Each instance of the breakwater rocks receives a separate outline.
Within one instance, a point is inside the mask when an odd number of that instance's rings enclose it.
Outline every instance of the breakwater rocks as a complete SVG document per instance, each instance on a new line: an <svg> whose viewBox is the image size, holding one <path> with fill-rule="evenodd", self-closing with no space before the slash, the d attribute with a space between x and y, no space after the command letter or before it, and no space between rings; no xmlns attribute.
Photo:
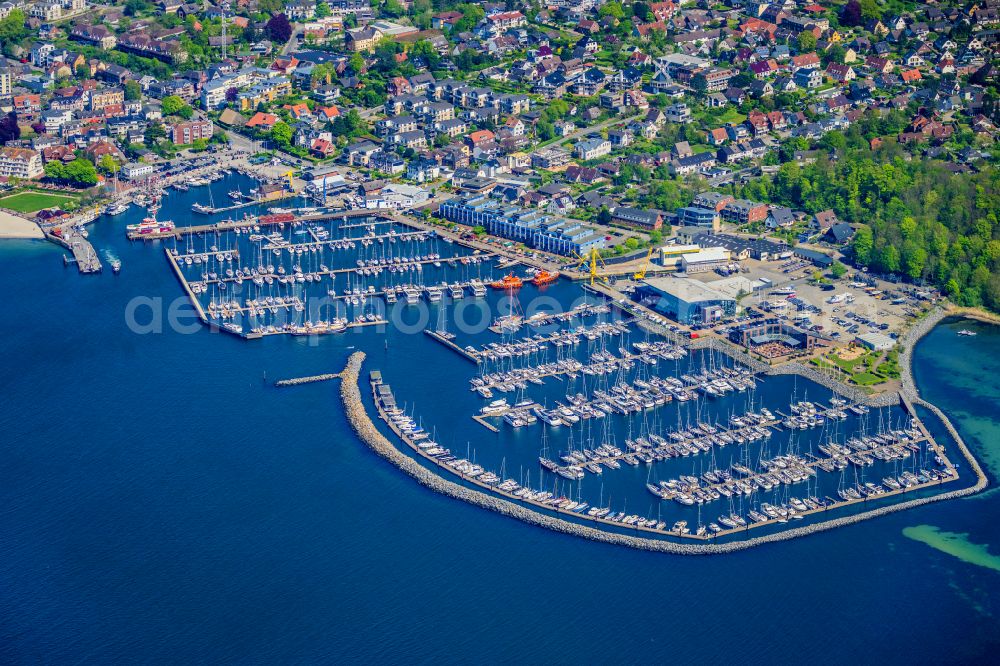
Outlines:
<svg viewBox="0 0 1000 666"><path fill-rule="evenodd" d="M953 439L975 475L977 479L976 484L969 488L959 490L931 499L947 499L966 496L976 493L986 488L989 482L978 461L967 446L948 417L936 406L916 396L912 401L915 404L919 404L931 411L937 416Z"/></svg>
<svg viewBox="0 0 1000 666"><path fill-rule="evenodd" d="M959 446L981 478L976 486L930 497L917 499L856 514L763 536L725 543L681 544L666 540L639 537L602 530L564 520L529 509L514 502L457 484L434 473L400 451L373 423L363 402L359 384L360 373L365 354L359 351L352 354L340 376L342 381L341 396L349 423L360 439L378 455L384 458L429 489L537 526L603 543L624 546L647 551L686 555L705 555L731 553L770 543L774 543L857 523L872 518L938 501L973 494L985 487L986 479L963 443ZM962 441L940 410L928 405L941 418L957 441Z"/></svg>
<svg viewBox="0 0 1000 666"><path fill-rule="evenodd" d="M318 375L279 380L274 383L274 387L287 387L332 380L340 377L340 373L330 373Z"/></svg>
<svg viewBox="0 0 1000 666"><path fill-rule="evenodd" d="M944 319L949 315L945 308L937 307L908 330L898 342L901 350L898 361L902 386L901 390L908 399L915 402L919 397L912 374L912 354L917 342L931 331Z"/></svg>

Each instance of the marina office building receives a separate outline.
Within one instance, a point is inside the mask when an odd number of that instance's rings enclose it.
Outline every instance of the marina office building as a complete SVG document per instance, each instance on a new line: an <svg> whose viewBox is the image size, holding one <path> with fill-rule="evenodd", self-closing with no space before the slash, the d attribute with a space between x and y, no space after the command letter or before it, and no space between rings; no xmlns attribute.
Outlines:
<svg viewBox="0 0 1000 666"><path fill-rule="evenodd" d="M606 247L605 237L593 228L586 226L575 220L553 217L540 210L532 210L503 204L484 196L470 196L465 198L449 200L441 205L438 212L439 216L454 222L471 226L482 226L492 235L523 243L535 249L562 255L584 254L592 250Z"/></svg>

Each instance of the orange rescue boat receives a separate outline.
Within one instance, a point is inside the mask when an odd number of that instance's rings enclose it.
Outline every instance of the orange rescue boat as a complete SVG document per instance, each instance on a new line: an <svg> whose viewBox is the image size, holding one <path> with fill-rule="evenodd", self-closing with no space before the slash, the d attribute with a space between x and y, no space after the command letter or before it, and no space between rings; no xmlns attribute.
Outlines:
<svg viewBox="0 0 1000 666"><path fill-rule="evenodd" d="M512 273L502 278L504 279L492 282L490 286L495 289L502 289L507 290L520 288L523 284L522 280Z"/></svg>
<svg viewBox="0 0 1000 666"><path fill-rule="evenodd" d="M556 281L560 275L558 271L552 271L542 270L536 273L532 281L536 286L540 286L546 284Z"/></svg>

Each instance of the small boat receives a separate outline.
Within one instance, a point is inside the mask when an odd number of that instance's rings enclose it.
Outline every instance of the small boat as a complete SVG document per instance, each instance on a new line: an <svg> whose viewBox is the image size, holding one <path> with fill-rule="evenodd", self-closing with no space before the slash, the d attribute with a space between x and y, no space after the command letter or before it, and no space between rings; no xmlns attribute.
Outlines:
<svg viewBox="0 0 1000 666"><path fill-rule="evenodd" d="M977 335L977 333L973 331L967 329L963 329L957 332L958 336L972 337Z"/></svg>

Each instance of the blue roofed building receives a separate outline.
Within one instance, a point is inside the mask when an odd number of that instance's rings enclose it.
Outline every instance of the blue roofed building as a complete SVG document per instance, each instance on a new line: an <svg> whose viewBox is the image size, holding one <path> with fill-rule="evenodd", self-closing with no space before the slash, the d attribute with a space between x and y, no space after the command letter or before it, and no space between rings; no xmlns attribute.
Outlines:
<svg viewBox="0 0 1000 666"><path fill-rule="evenodd" d="M600 249L606 247L605 237L592 227L575 220L552 216L541 210L520 208L483 196L471 196L465 198L449 200L440 205L438 213L441 217L457 223L473 226L482 226L492 235L508 239L542 251L569 256L586 253L593 249Z"/></svg>

